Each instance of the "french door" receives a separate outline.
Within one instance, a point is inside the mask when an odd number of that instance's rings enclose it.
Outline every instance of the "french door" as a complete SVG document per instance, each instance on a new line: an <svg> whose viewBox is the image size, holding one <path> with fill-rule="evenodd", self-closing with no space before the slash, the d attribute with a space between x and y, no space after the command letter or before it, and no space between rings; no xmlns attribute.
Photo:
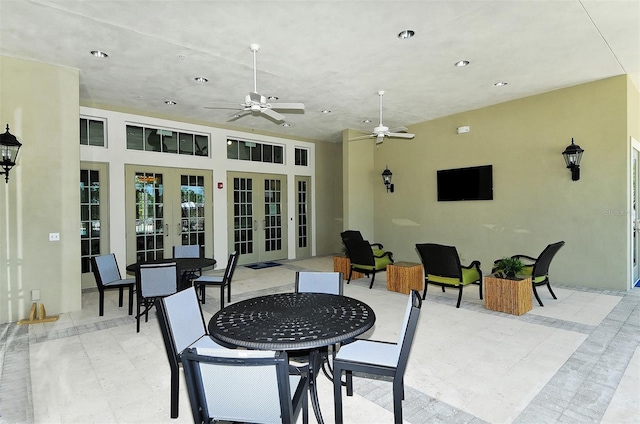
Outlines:
<svg viewBox="0 0 640 424"><path fill-rule="evenodd" d="M295 176L296 192L296 258L300 258L311 257L311 199L310 182L311 178L307 176Z"/></svg>
<svg viewBox="0 0 640 424"><path fill-rule="evenodd" d="M126 229L127 263L172 257L173 245L199 245L204 248L205 256L213 257L212 205L211 201L212 185L212 171L202 170L127 165L125 169L126 187Z"/></svg>
<svg viewBox="0 0 640 424"><path fill-rule="evenodd" d="M287 258L287 195L286 175L264 174L228 172L228 186L229 248L230 252L236 250L240 253L239 263L246 264Z"/></svg>

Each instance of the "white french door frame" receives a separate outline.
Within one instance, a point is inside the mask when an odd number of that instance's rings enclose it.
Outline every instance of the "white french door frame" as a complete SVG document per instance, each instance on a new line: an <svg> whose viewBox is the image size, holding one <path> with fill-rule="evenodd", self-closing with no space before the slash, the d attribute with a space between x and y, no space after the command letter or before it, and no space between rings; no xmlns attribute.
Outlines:
<svg viewBox="0 0 640 424"><path fill-rule="evenodd" d="M632 289L640 277L640 218L639 214L640 190L640 142L631 136L630 141L631 152L628 182L629 200L629 244L629 253L630 275L628 279L628 289Z"/></svg>

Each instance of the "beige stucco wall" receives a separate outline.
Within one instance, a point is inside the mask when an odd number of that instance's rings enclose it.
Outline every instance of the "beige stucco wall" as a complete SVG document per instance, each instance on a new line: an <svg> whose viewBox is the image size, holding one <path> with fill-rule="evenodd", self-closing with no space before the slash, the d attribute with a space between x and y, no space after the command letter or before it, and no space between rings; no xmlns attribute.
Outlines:
<svg viewBox="0 0 640 424"><path fill-rule="evenodd" d="M316 188L316 215L317 219L316 244L316 252L317 256L332 254L341 250L341 243L339 234L342 230L342 146L338 143L332 143L316 142L315 146L316 164L316 176L315 180Z"/></svg>
<svg viewBox="0 0 640 424"><path fill-rule="evenodd" d="M31 304L31 290L39 289L41 301L45 306L49 315L80 309L81 305L80 276L80 241L78 236L79 210L78 177L79 173L78 110L79 75L77 70L0 56L0 119L3 129L8 122L11 131L23 145L19 153L16 167L11 171L9 183L0 186L0 260L3 265L0 274L0 323L27 318ZM48 242L49 232L60 233L60 242Z"/></svg>
<svg viewBox="0 0 640 424"><path fill-rule="evenodd" d="M374 154L374 173L368 179L375 181L370 207L375 210L375 240L394 252L396 260L420 261L414 243L433 242L456 246L464 263L479 259L486 273L494 259L518 253L537 256L547 244L561 240L567 241L551 266L551 281L571 285L626 290L629 285L628 216L623 213L627 208L629 131L637 131L637 124L628 124L628 95L638 91L628 85L627 76L621 76L513 101L415 125L408 129L417 135L413 140L387 140L376 150L371 144L369 148ZM436 170L480 165L493 164L494 201L437 202ZM581 180L573 182L560 154L573 138L585 151L582 162ZM393 172L395 194L386 193L378 175L387 164ZM455 128L469 124L472 132L458 135ZM354 160L352 143L347 143L350 152L348 168ZM353 190L357 183L349 180L349 189ZM362 199L367 194L357 193Z"/></svg>

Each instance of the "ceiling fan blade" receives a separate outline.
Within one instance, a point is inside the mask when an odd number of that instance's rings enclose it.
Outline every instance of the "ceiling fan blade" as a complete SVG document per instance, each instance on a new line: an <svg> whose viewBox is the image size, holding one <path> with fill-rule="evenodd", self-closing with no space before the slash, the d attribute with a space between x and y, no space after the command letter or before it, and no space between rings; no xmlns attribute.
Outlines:
<svg viewBox="0 0 640 424"><path fill-rule="evenodd" d="M399 138L411 139L415 137L415 134L405 133L391 133L391 132L386 135L390 136L388 137Z"/></svg>
<svg viewBox="0 0 640 424"><path fill-rule="evenodd" d="M366 135L349 138L348 141L353 141L366 139L375 137L375 135L371 134L367 135Z"/></svg>
<svg viewBox="0 0 640 424"><path fill-rule="evenodd" d="M250 109L247 109L243 110L238 110L232 114L228 116L227 122L228 121L232 121L240 118L246 115L251 113L251 111Z"/></svg>
<svg viewBox="0 0 640 424"><path fill-rule="evenodd" d="M264 108L260 110L261 113L267 116L276 121L281 122L285 120L285 116L284 116L273 110L268 108Z"/></svg>
<svg viewBox="0 0 640 424"><path fill-rule="evenodd" d="M271 103L271 109L278 110L304 110L305 108L304 104L302 103Z"/></svg>
<svg viewBox="0 0 640 424"><path fill-rule="evenodd" d="M207 106L203 107L206 109L223 110L238 110L238 105L235 105L233 108L231 105L228 107L223 107L211 106Z"/></svg>
<svg viewBox="0 0 640 424"><path fill-rule="evenodd" d="M399 126L401 127L397 127L389 129L389 132L394 133L406 133L408 130L408 128L403 126Z"/></svg>

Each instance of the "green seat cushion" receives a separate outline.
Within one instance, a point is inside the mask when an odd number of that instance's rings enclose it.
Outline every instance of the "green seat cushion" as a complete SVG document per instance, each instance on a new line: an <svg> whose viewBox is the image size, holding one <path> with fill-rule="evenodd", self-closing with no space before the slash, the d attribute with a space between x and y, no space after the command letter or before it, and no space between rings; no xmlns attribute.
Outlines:
<svg viewBox="0 0 640 424"><path fill-rule="evenodd" d="M375 260L375 266L370 265L366 265L354 264L353 265L359 269L365 270L378 271L386 269L387 265L392 264L393 262L388 256L384 256L381 258L374 258Z"/></svg>
<svg viewBox="0 0 640 424"><path fill-rule="evenodd" d="M527 277L531 277L532 275L533 269L533 265L526 265L523 269L519 275ZM532 278L533 283L539 283L545 281L547 277L544 275L540 276L538 276L534 278Z"/></svg>
<svg viewBox="0 0 640 424"><path fill-rule="evenodd" d="M431 282L445 284L455 286L462 284L462 285L466 285L474 282L480 280L480 275L477 269L474 267L469 269L465 268L462 268L462 283L457 278L437 276L428 273L427 279Z"/></svg>

